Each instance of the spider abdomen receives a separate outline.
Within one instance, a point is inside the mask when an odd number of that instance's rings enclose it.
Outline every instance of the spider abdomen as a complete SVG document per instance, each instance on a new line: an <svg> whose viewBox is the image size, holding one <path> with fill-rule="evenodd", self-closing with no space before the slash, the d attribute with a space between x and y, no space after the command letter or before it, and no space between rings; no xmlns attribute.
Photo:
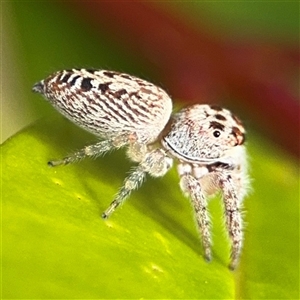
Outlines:
<svg viewBox="0 0 300 300"><path fill-rule="evenodd" d="M73 122L79 126L96 135L109 139L116 137L134 134L138 142L149 143L154 142L169 120L172 110L172 101L166 92L160 88L148 82L130 75L111 71L78 69L58 71L36 84L33 90L44 95L56 109Z"/></svg>

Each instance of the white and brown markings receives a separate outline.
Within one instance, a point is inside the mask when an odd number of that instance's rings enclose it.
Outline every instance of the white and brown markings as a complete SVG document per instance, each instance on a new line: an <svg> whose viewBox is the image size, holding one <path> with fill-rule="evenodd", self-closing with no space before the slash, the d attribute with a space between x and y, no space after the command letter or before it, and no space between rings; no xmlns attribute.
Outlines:
<svg viewBox="0 0 300 300"><path fill-rule="evenodd" d="M34 85L33 91L40 93L62 114L77 125L98 136L101 140L62 159L48 162L50 166L64 165L78 161L86 157L99 156L115 148L127 147L128 158L138 164L125 179L121 188L110 205L101 216L106 219L123 203L130 193L141 185L147 174L156 177L164 176L176 161L180 181L180 188L191 200L198 229L201 235L205 259L211 260L211 234L209 213L207 209L207 202L210 196L221 190L223 198L226 225L232 247L230 266L231 270L237 266L243 242L243 222L241 212L243 200L249 186L245 145L245 130L240 120L228 110L217 106L195 104L182 109L178 113L172 114L172 100L164 90L149 82L127 74L103 70L72 69L57 72Z"/></svg>

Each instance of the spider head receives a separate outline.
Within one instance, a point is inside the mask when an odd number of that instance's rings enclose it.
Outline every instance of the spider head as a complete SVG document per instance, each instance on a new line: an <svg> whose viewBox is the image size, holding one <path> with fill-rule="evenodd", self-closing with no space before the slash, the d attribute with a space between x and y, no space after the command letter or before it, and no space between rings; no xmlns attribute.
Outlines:
<svg viewBox="0 0 300 300"><path fill-rule="evenodd" d="M162 139L163 146L174 156L183 161L192 162L212 162L220 159L226 157L231 150L235 147L243 145L245 138L245 130L238 118L232 115L230 111L214 106L196 104L183 109L173 116L170 129Z"/></svg>

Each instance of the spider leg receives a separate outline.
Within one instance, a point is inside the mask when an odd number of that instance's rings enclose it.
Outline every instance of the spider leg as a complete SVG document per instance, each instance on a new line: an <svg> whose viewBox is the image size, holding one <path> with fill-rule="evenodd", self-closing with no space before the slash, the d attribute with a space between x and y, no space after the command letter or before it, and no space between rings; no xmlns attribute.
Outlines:
<svg viewBox="0 0 300 300"><path fill-rule="evenodd" d="M144 180L146 175L145 171L141 165L139 165L126 177L123 183L123 185L120 189L118 193L107 209L103 212L102 217L102 218L107 219L116 209L119 206L125 201L133 190L137 189L141 185Z"/></svg>
<svg viewBox="0 0 300 300"><path fill-rule="evenodd" d="M223 195L223 199L225 208L226 224L232 246L231 253L231 261L229 267L232 270L236 268L239 258L241 252L243 239L242 222L242 218L240 208L240 204L241 202L238 196L233 179L229 172L224 173L220 173L218 177L219 181L220 188L222 189Z"/></svg>
<svg viewBox="0 0 300 300"><path fill-rule="evenodd" d="M210 224L209 215L207 209L207 201L202 190L201 186L199 182L195 177L188 173L186 173L181 175L180 186L184 193L187 193L190 197L195 214L196 218L196 222L198 227L199 232L201 233L205 259L210 262L211 258L211 243Z"/></svg>
<svg viewBox="0 0 300 300"><path fill-rule="evenodd" d="M53 166L64 165L70 164L78 161L86 157L98 156L103 154L107 152L115 147L111 141L109 140L104 140L95 144L86 146L85 147L66 157L60 160L55 160L47 162L49 166Z"/></svg>
<svg viewBox="0 0 300 300"><path fill-rule="evenodd" d="M161 149L156 149L146 154L144 159L141 162L124 180L123 185L114 199L106 210L102 213L102 218L107 219L116 209L119 206L125 201L133 190L138 189L144 180L147 173L155 177L159 177L164 176L167 171L171 168L172 164L172 159L167 156L165 152Z"/></svg>

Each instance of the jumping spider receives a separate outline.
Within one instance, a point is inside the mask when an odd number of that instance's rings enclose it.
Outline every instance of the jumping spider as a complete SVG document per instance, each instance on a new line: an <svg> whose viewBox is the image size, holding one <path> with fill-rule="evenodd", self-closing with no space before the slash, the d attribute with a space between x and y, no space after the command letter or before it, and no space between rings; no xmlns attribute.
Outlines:
<svg viewBox="0 0 300 300"><path fill-rule="evenodd" d="M141 185L147 174L156 177L164 176L176 160L180 181L180 188L190 199L195 212L197 226L201 236L206 260L211 260L211 239L209 214L207 210L207 198L220 190L223 196L225 215L225 221L232 247L230 268L234 269L237 265L241 251L243 239L241 207L248 185L246 153L244 144L245 138L245 130L240 120L228 110L216 106L195 104L187 107L172 115L172 100L164 90L146 81L127 74L102 70L73 69L56 72L33 86L33 91L43 94L56 109L77 125L98 136L101 140L95 144L87 146L71 155L60 160L50 161L49 165L53 166L70 164L88 156L99 156L114 148L126 147L128 157L138 164L124 181L122 186L115 198L102 215L104 219L108 218L115 210L131 193Z"/></svg>

